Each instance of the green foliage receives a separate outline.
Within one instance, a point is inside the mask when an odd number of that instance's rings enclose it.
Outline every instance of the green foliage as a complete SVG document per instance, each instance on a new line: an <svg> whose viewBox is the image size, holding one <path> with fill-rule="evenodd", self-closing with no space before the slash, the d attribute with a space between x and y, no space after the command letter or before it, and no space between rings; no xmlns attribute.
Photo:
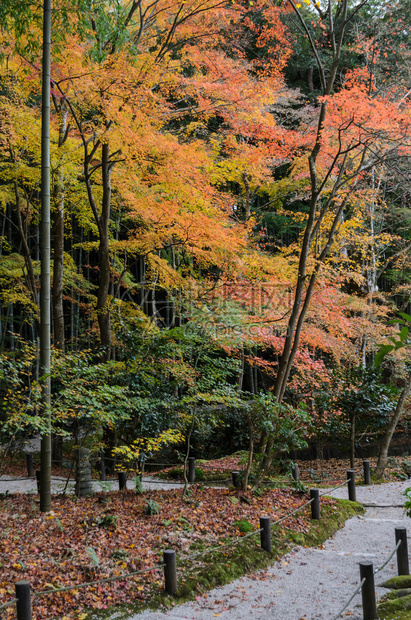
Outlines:
<svg viewBox="0 0 411 620"><path fill-rule="evenodd" d="M141 477L140 475L136 475L133 479L134 485L134 489L137 494L142 494L144 491L143 485L142 484Z"/></svg>
<svg viewBox="0 0 411 620"><path fill-rule="evenodd" d="M109 528L116 527L118 522L118 515L106 514L105 515L97 517L96 522L99 526L105 528Z"/></svg>
<svg viewBox="0 0 411 620"><path fill-rule="evenodd" d="M0 358L0 418L1 422L0 429L0 444L23 441L26 435L35 432L42 433L47 429L47 425L38 413L38 409L40 398L40 386L36 379L37 359L38 354L36 345L28 343L23 345L15 351L5 353Z"/></svg>
<svg viewBox="0 0 411 620"><path fill-rule="evenodd" d="M100 561L97 555L95 550L91 547L87 546L89 547L86 547L86 552L91 561L91 562L94 567L98 567L100 565Z"/></svg>
<svg viewBox="0 0 411 620"><path fill-rule="evenodd" d="M111 558L115 560L126 560L129 555L129 552L123 549L115 549L111 555Z"/></svg>
<svg viewBox="0 0 411 620"><path fill-rule="evenodd" d="M241 533L246 534L251 532L256 528L246 519L241 519L243 520L236 521L234 524L238 529Z"/></svg>
<svg viewBox="0 0 411 620"><path fill-rule="evenodd" d="M400 328L397 338L393 337L388 337L392 344L382 344L375 357L375 365L376 367L380 366L385 356L389 353L401 349L409 344L409 329L411 321L411 316L405 313L399 313L400 319L396 319L389 322L392 325L398 324Z"/></svg>
<svg viewBox="0 0 411 620"><path fill-rule="evenodd" d="M297 480L293 480L291 483L292 487L297 491L303 493L307 492L307 489L303 482L299 479Z"/></svg>
<svg viewBox="0 0 411 620"><path fill-rule="evenodd" d="M404 505L405 511L408 517L411 517L411 487L409 487L404 491L405 501Z"/></svg>
<svg viewBox="0 0 411 620"><path fill-rule="evenodd" d="M306 447L307 445L307 434L311 427L311 422L310 415L304 404L296 407L286 403L278 403L271 393L265 394L260 392L249 405L251 409L253 424L256 429L266 432L270 438L272 455L275 459L282 453Z"/></svg>
<svg viewBox="0 0 411 620"><path fill-rule="evenodd" d="M361 432L380 430L386 424L393 409L395 392L393 388L382 383L380 375L374 368L355 368L346 373L341 379L339 394L335 402L336 410L343 412L343 416L340 421L348 425L352 416L356 415L356 425L357 431Z"/></svg>
<svg viewBox="0 0 411 620"><path fill-rule="evenodd" d="M147 502L145 509L145 513L150 516L156 515L159 514L160 508L159 504L154 500L150 498Z"/></svg>

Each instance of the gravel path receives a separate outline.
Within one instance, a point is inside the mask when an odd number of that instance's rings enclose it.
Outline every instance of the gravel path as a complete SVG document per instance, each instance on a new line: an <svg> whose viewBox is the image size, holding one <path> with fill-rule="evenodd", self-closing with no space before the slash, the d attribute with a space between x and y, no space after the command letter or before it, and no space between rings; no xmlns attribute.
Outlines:
<svg viewBox="0 0 411 620"><path fill-rule="evenodd" d="M411 520L405 516L403 491L411 484L408 480L369 487L357 487L357 499L367 507L366 514L352 519L320 548L308 548L296 547L268 570L235 581L230 584L212 591L200 597L196 601L176 607L166 612L145 612L132 616L129 620L147 620L186 619L207 620L217 617L233 620L253 618L264 620L334 620L360 582L358 563L364 560L372 561L375 569L382 565L395 547L395 527L400 525L408 527L408 537L411 531ZM360 592L340 617L352 620L363 620ZM374 577L376 585L397 574L396 559L395 555L385 568ZM331 493L334 497L347 498L347 489L343 487ZM377 586L376 590L379 597L387 591Z"/></svg>
<svg viewBox="0 0 411 620"><path fill-rule="evenodd" d="M37 483L35 478L17 477L13 477L3 474L0 478L0 493L37 493ZM168 489L175 488L176 486L181 487L181 483L175 482L165 482L162 480L151 477L143 478L143 487L145 490ZM112 479L105 482L101 482L97 480L93 481L93 488L96 492L105 491L118 490L119 486L118 480ZM66 485L66 478L62 477L53 476L51 484L51 493L61 493L64 489ZM74 480L70 480L67 486L67 493L74 493L75 484ZM132 480L127 480L127 489L134 489L134 484Z"/></svg>

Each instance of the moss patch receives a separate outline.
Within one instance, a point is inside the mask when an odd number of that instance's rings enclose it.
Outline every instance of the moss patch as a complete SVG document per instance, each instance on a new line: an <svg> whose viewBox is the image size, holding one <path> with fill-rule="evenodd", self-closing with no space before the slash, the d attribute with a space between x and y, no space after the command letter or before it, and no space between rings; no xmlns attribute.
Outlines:
<svg viewBox="0 0 411 620"><path fill-rule="evenodd" d="M149 603L140 603L113 608L102 612L93 612L88 615L88 620L108 618L118 620L128 618L131 614L140 612L144 609L170 608L176 604L190 600L208 590L228 583L248 573L267 568L276 561L296 544L309 547L320 545L342 527L347 519L365 512L361 504L344 500L336 500L338 505L323 505L321 512L321 520L311 521L309 529L306 533L297 533L279 526L272 527L272 553L261 550L259 533L239 541L234 545L224 547L231 539L220 540L222 548L187 560L182 560L177 557L177 564L179 579L178 589L175 598L154 590ZM203 551L201 543L196 543L190 550L191 555Z"/></svg>
<svg viewBox="0 0 411 620"><path fill-rule="evenodd" d="M195 481L197 482L219 480L217 481L225 480L228 474L218 473L210 471L205 470L200 467L195 467ZM164 470L156 473L156 477L162 479L170 479L182 481L184 476L184 469L182 466ZM187 469L187 476L188 474L188 467Z"/></svg>
<svg viewBox="0 0 411 620"><path fill-rule="evenodd" d="M388 600L384 600L378 607L378 617L382 620L411 620L411 595L407 595L409 596L405 596Z"/></svg>
<svg viewBox="0 0 411 620"><path fill-rule="evenodd" d="M403 589L407 588L411 588L411 575L405 575L401 576L397 576L390 579L379 585L382 587L395 590Z"/></svg>

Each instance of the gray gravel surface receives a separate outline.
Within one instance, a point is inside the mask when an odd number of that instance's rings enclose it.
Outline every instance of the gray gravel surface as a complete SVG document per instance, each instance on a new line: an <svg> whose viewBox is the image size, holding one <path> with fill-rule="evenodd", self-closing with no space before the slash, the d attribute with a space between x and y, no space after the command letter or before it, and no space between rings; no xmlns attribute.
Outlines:
<svg viewBox="0 0 411 620"><path fill-rule="evenodd" d="M12 477L7 475L2 475L0 478L0 493L37 493L37 483L35 478ZM174 488L177 486L181 487L181 483L165 482L162 480L151 477L145 477L143 480L143 487L145 490L166 489ZM110 479L105 482L101 482L97 480L93 481L93 488L96 492L105 491L118 490L119 486L117 479ZM66 478L53 476L51 483L51 493L62 493L66 485ZM66 493L74 493L75 484L74 480L70 480L67 486ZM127 480L127 489L134 489L134 482L131 480Z"/></svg>
<svg viewBox="0 0 411 620"><path fill-rule="evenodd" d="M268 570L235 581L230 584L212 591L191 602L163 612L145 612L132 616L129 620L151 620L184 619L208 620L212 618L235 619L257 618L267 620L334 620L360 582L358 563L365 560L372 561L375 570L385 562L395 547L395 526L405 526L411 531L410 519L405 515L403 506L404 502L403 492L410 484L408 480L369 487L357 487L357 500L368 506L365 515L352 519L320 548L308 548L296 547ZM387 592L377 585L397 574L396 559L395 555L386 567L375 575L376 590L378 597ZM363 620L360 592L340 617L352 620ZM336 497L347 498L347 489L344 487L330 494Z"/></svg>

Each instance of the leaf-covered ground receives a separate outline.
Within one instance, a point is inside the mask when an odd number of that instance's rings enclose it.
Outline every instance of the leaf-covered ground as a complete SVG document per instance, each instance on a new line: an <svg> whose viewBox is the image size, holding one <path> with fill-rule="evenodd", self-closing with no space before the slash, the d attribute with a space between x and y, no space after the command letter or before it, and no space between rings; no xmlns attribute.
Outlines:
<svg viewBox="0 0 411 620"><path fill-rule="evenodd" d="M308 485L314 482L319 482L327 484L332 484L344 481L346 478L346 471L351 468L349 460L341 458L339 459L334 458L326 460L300 460L296 461L299 467L299 472L301 480ZM245 458L243 454L239 454L212 460L196 462L196 467L201 468L208 476L206 477L225 478L230 476L232 471L241 470L245 468ZM411 462L411 457L405 456L400 457L389 457L388 464L384 473L384 479L387 481L394 481L398 479L407 477L402 466L406 462ZM363 459L357 458L355 462L356 478L361 481L363 473ZM160 474L163 478L172 473L171 477L176 478L176 470L181 469L181 465L180 468L172 467L164 468ZM377 457L373 457L368 459L370 463L371 473L377 462ZM147 475L159 475L159 472L151 472ZM275 474L272 474L274 478L279 477Z"/></svg>
<svg viewBox="0 0 411 620"><path fill-rule="evenodd" d="M274 521L307 501L307 497L287 489L266 491L262 497L220 489L203 489L193 486L188 501L183 499L182 490L148 492L140 495L133 491L104 493L85 499L76 499L72 497L53 497L53 512L40 515L37 497L28 495L4 496L0 500L0 541L1 555L0 578L0 605L14 598L14 583L27 578L34 593L57 588L117 576L152 567L162 561L162 550L172 548L182 555L188 555L191 544L198 542L213 546L223 537L242 534L234 523L245 519L258 528L260 515L270 515ZM143 575L54 594L35 596L33 604L33 619L58 618L81 618L85 608L104 609L110 606L147 598L152 588L159 590L163 587L163 569L153 569ZM310 509L306 508L281 524L295 532L307 532L310 522ZM14 618L13 606L2 612L4 618ZM148 502L158 513L151 516L146 514ZM257 533L254 544L259 545L259 537Z"/></svg>

